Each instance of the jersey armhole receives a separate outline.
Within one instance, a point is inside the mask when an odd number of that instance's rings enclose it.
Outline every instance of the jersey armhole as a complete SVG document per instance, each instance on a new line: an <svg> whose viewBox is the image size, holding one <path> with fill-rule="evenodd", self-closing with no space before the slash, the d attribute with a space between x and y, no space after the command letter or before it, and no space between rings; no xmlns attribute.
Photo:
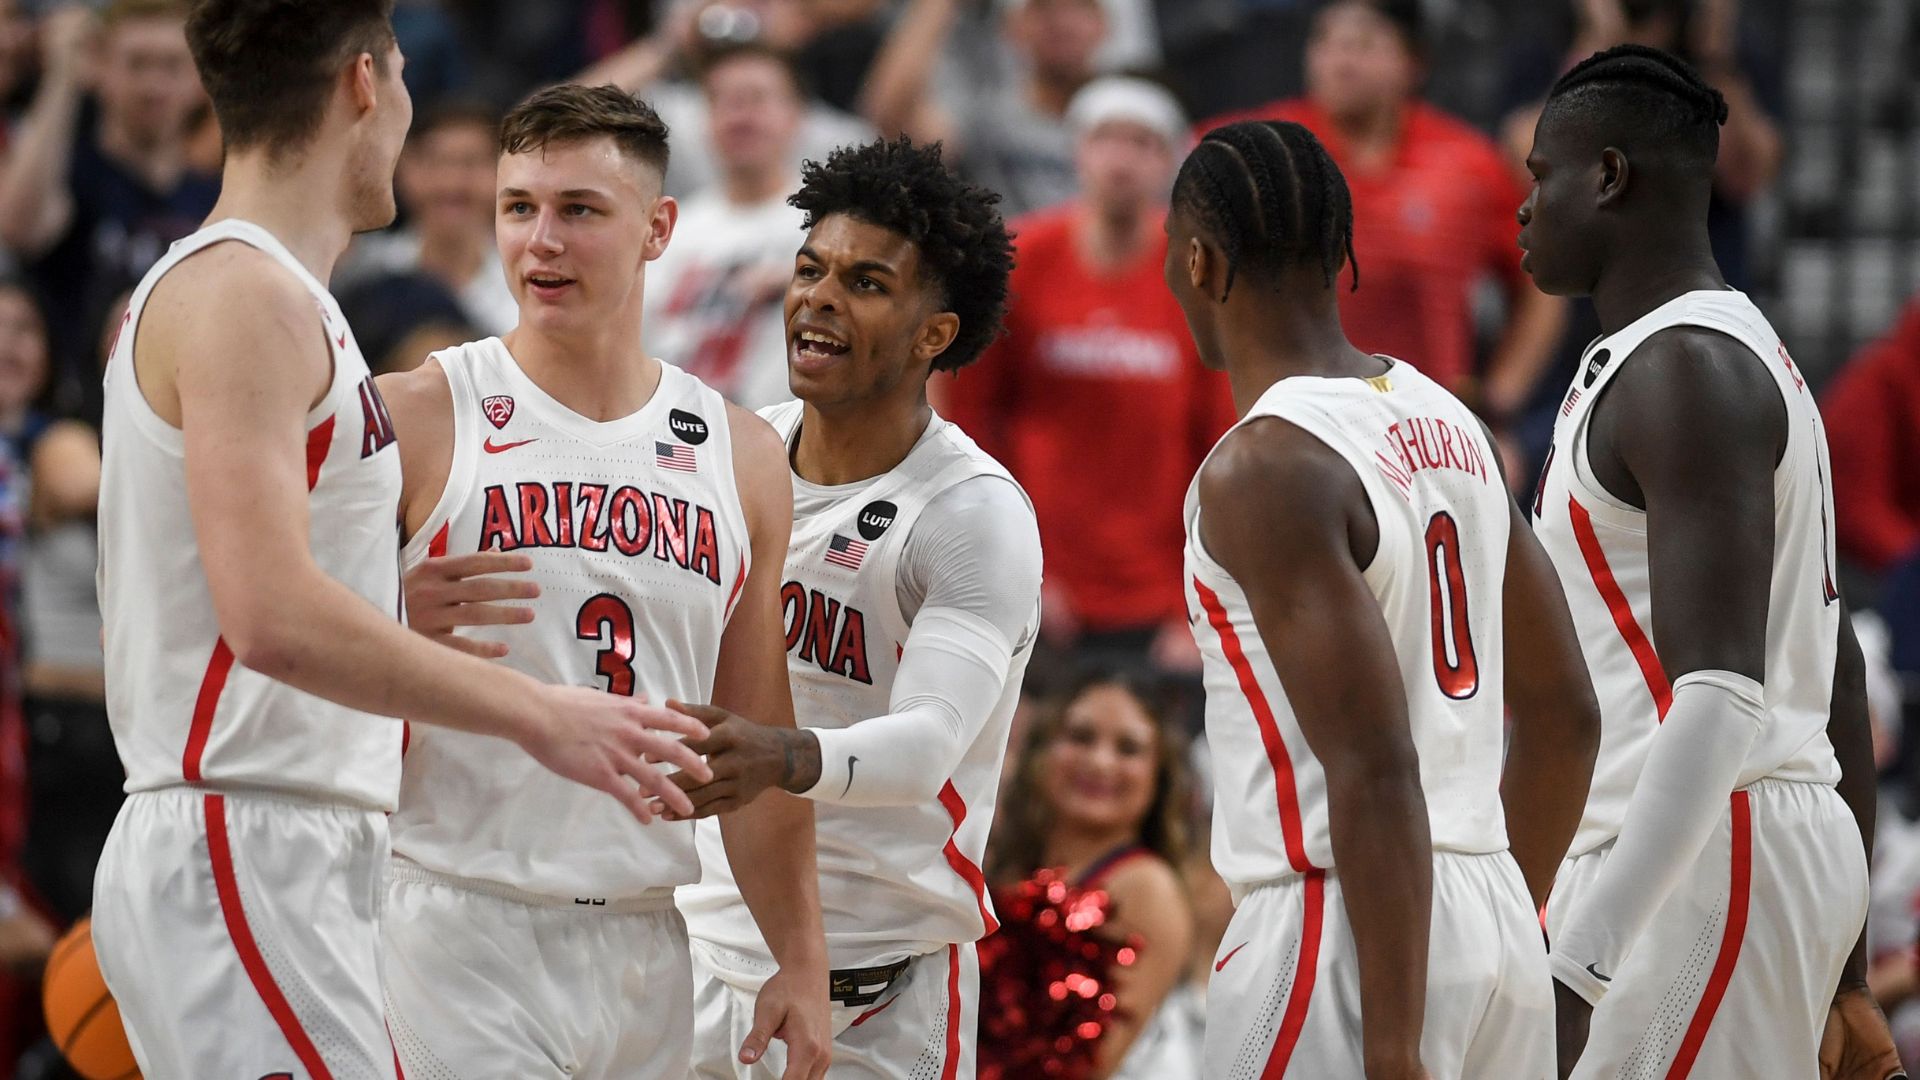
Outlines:
<svg viewBox="0 0 1920 1080"><path fill-rule="evenodd" d="M476 468L476 457L472 437L473 414L477 406L471 386L464 372L456 374L455 367L446 362L447 353L433 353L426 362L438 364L449 386L452 415L452 435L447 476L437 499L421 526L401 549L402 568L412 568L433 554L434 542L460 509L459 503L471 489Z"/></svg>

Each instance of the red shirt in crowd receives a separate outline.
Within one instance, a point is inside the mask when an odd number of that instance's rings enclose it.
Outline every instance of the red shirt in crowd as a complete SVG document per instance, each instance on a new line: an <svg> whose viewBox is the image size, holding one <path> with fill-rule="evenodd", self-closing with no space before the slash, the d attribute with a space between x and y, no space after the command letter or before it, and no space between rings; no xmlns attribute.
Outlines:
<svg viewBox="0 0 1920 1080"><path fill-rule="evenodd" d="M1164 238L1126 268L1105 276L1086 266L1076 243L1078 208L1069 204L1014 221L1016 257L1007 335L947 383L944 412L1014 473L1035 504L1050 589L1059 586L1082 628L1093 631L1136 629L1185 618L1182 588L1183 500L1202 458L1235 418L1225 375L1202 368L1181 312L1162 280Z"/></svg>
<svg viewBox="0 0 1920 1080"><path fill-rule="evenodd" d="M1920 298L1909 304L1890 333L1858 352L1825 391L1821 406L1831 453L1838 548L1842 553L1876 573L1920 548L1920 440Z"/></svg>
<svg viewBox="0 0 1920 1080"><path fill-rule="evenodd" d="M1477 280L1494 275L1510 290L1522 283L1516 212L1528 193L1493 142L1470 126L1420 101L1405 108L1399 143L1384 171L1362 171L1328 114L1308 99L1293 99L1224 117L1203 125L1202 131L1230 122L1249 120L1291 121L1307 127L1323 143L1345 177L1353 202L1355 256L1360 266L1360 289L1351 292L1351 271L1343 272L1340 283L1341 316L1347 333L1356 347L1402 359L1456 392L1475 371L1472 291Z"/></svg>

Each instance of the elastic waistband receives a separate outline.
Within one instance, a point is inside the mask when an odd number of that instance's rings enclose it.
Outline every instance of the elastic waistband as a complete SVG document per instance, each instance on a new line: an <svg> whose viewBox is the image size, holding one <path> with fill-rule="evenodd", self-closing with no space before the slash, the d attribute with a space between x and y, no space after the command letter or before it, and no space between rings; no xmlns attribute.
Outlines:
<svg viewBox="0 0 1920 1080"><path fill-rule="evenodd" d="M179 783L146 788L126 793L129 800L144 796L193 800L199 800L209 795L217 795L234 802L277 805L302 809L360 814L385 815L391 810L353 802L309 796L272 789L225 785Z"/></svg>
<svg viewBox="0 0 1920 1080"><path fill-rule="evenodd" d="M531 907L615 915L652 913L673 910L673 887L650 889L636 896L615 899L586 897L566 898L534 893L498 883L444 874L429 870L409 860L397 857L390 863L389 880L438 885Z"/></svg>

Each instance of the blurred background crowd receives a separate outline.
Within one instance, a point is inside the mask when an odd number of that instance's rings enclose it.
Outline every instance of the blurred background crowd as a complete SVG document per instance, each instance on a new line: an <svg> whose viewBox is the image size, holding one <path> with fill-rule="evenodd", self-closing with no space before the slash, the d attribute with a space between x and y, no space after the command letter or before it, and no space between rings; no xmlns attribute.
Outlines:
<svg viewBox="0 0 1920 1080"><path fill-rule="evenodd" d="M1871 926L1875 985L1913 1062L1919 1063L1920 732L1904 734L1920 700L1920 132L1920 11L1908 0L509 0L399 0L395 18L418 115L398 174L400 221L357 242L332 283L372 364L389 370L415 364L437 347L510 329L516 314L492 240L495 121L533 87L567 79L616 83L650 99L673 130L669 188L684 205L672 247L648 272L645 346L755 408L787 397L780 303L800 234L786 198L804 160L883 132L942 140L956 169L1002 194L1019 252L1008 332L978 364L937 385L937 406L1010 467L1034 498L1047 558L1046 622L990 855L1005 907L1032 906L1034 881L1110 897L1094 935L1129 950L1112 1002L1093 994L1099 1027L1064 1033L1092 1076L1190 1077L1197 999L1230 905L1206 866L1207 797L1192 686L1197 660L1180 593L1181 498L1195 466L1232 417L1223 377L1202 370L1160 276L1167 191L1194 132L1228 116L1296 119L1325 141L1353 189L1360 285L1341 300L1356 344L1404 359L1453 387L1494 426L1517 491L1530 491L1573 360L1597 329L1591 309L1540 295L1519 270L1515 218L1537 103L1571 61L1626 40L1685 55L1728 98L1711 227L1722 270L1767 311L1822 400L1832 444L1839 548L1870 661L1884 799ZM35 976L56 931L88 909L94 860L118 805L120 774L107 728L93 576L100 367L130 287L172 241L194 230L217 196L221 142L183 40L184 0L120 0L91 4L0 0L0 969L0 1078L65 1076L32 1024ZM987 1009L1019 1014L1024 982L992 986Z"/></svg>

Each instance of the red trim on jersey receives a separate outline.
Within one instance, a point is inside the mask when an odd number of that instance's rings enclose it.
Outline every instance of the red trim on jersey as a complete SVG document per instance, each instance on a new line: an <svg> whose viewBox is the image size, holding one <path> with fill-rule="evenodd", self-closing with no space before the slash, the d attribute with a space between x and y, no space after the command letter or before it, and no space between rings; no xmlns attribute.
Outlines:
<svg viewBox="0 0 1920 1080"><path fill-rule="evenodd" d="M1639 667L1646 685L1655 703L1658 717L1663 721L1671 703L1671 689L1650 639L1640 626L1629 602L1614 576L1593 527L1590 515L1573 496L1569 496L1569 511L1575 536L1594 584L1608 608L1616 627Z"/></svg>
<svg viewBox="0 0 1920 1080"><path fill-rule="evenodd" d="M956 843L957 833L967 815L967 807L950 779L939 793L939 800L953 821L953 832L945 846L944 853L949 864L973 891L986 934L993 934L1000 925L988 909L984 876L980 868L959 850Z"/></svg>
<svg viewBox="0 0 1920 1080"><path fill-rule="evenodd" d="M1302 873L1315 869L1305 852L1301 817L1290 755L1280 734L1274 714L1242 648L1237 634L1218 596L1196 576L1193 580L1195 589L1256 721L1275 781L1276 799L1283 840L1291 868Z"/></svg>
<svg viewBox="0 0 1920 1080"><path fill-rule="evenodd" d="M217 638L198 692L182 763L183 780L195 784L202 780L202 758L219 701L234 661L234 655L222 638Z"/></svg>
<svg viewBox="0 0 1920 1080"><path fill-rule="evenodd" d="M1748 913L1751 879L1751 832L1749 797L1745 789L1731 793L1731 876L1728 910L1720 948L1711 974L1682 1043L1666 1075L1668 1080L1682 1080L1689 1075L1727 988L1741 950Z"/></svg>
<svg viewBox="0 0 1920 1080"><path fill-rule="evenodd" d="M745 554L741 554L736 580L723 610L725 619L730 621L735 602L738 598L744 585L746 573Z"/></svg>
<svg viewBox="0 0 1920 1080"><path fill-rule="evenodd" d="M897 994L883 1003L862 1013L849 1024L849 1028L859 1027L867 1021L885 1011L899 1000L900 995Z"/></svg>
<svg viewBox="0 0 1920 1080"><path fill-rule="evenodd" d="M957 1080L961 1054L960 1030L962 1005L960 982L960 969L959 946L950 942L948 946L949 961L948 994L946 1025L946 1054L940 1080Z"/></svg>
<svg viewBox="0 0 1920 1080"><path fill-rule="evenodd" d="M307 478L310 493L317 485L317 480L321 469L330 449L335 425L335 417L330 415L308 433L306 452Z"/></svg>
<svg viewBox="0 0 1920 1080"><path fill-rule="evenodd" d="M395 1068L396 1080L406 1080L403 1066L397 1050L397 1046L392 1037L390 1023L385 1024L393 1057Z"/></svg>
<svg viewBox="0 0 1920 1080"><path fill-rule="evenodd" d="M1280 1080L1285 1076L1292 1055L1300 1040L1316 978L1324 917L1324 870L1314 869L1304 874L1304 911L1300 945L1292 983L1278 1033L1260 1080Z"/></svg>
<svg viewBox="0 0 1920 1080"><path fill-rule="evenodd" d="M210 858L217 892L227 930L248 976L272 1017L312 1080L332 1080L332 1075L275 981L258 948L242 907L228 834L223 795L210 794L203 797Z"/></svg>

